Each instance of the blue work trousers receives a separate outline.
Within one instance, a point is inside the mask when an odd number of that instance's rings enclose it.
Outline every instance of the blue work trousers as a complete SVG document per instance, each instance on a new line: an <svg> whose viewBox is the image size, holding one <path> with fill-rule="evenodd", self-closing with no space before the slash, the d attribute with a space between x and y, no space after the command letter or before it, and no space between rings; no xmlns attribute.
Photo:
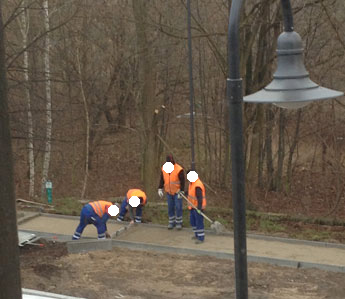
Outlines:
<svg viewBox="0 0 345 299"><path fill-rule="evenodd" d="M105 239L106 237L105 233L107 229L106 225L106 221L107 221L109 217L107 213L101 218L97 215L90 204L86 204L82 209L81 211L80 218L80 222L72 238L74 240L78 240L81 236L83 231L88 224L92 224L96 226L98 234L98 239Z"/></svg>
<svg viewBox="0 0 345 299"><path fill-rule="evenodd" d="M128 210L127 208L129 204L128 201L127 197L126 196L122 203L120 208L120 212L118 218L119 219L123 221L126 214ZM135 219L133 220L137 223L141 223L142 219L142 205L138 205L140 206L136 207L136 214L134 217Z"/></svg>
<svg viewBox="0 0 345 299"><path fill-rule="evenodd" d="M198 213L196 209L191 209L190 212L190 225L192 226L193 230L194 233L198 240L204 241L205 236L204 229L204 217L200 214Z"/></svg>
<svg viewBox="0 0 345 299"><path fill-rule="evenodd" d="M169 220L169 224L174 226L177 225L182 225L183 220L182 215L183 215L182 202L182 198L178 198L178 194L170 195L172 194L167 193L168 211Z"/></svg>

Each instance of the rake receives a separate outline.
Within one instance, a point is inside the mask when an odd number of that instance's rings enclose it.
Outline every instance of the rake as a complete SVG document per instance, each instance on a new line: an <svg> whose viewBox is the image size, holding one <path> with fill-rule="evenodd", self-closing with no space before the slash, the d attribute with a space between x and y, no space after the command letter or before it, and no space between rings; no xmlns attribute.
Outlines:
<svg viewBox="0 0 345 299"><path fill-rule="evenodd" d="M188 200L188 199L184 194L180 193L181 196L200 214L207 220L211 223L211 229L215 231L218 234L226 231L225 227L219 222L217 221L213 221L206 215L200 210L192 203Z"/></svg>

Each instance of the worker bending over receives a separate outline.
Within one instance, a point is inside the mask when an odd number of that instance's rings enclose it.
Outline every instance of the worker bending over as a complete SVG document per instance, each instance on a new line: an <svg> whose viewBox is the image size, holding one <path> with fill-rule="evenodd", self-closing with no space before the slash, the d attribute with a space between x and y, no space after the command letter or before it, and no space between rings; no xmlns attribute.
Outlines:
<svg viewBox="0 0 345 299"><path fill-rule="evenodd" d="M142 221L142 215L143 207L146 205L147 201L147 197L144 191L143 191L139 189L130 189L127 193L121 205L119 216L118 215L117 221L123 221L128 210L131 221L131 223L141 223ZM139 198L140 202L137 206L132 206L130 201L132 197L135 197ZM135 208L136 210L136 214L134 218L134 213L133 209Z"/></svg>
<svg viewBox="0 0 345 299"><path fill-rule="evenodd" d="M163 189L163 185L166 193L168 204L168 214L169 220L168 225L168 229L172 229L176 226L178 230L182 229L183 219L183 207L182 203L183 203L182 197L180 193L184 194L185 182L185 177L183 168L179 164L175 163L174 159L172 155L168 155L166 158L166 163L162 167L159 186L158 194L161 198L164 196ZM172 163L174 169L167 172L167 168L164 167L168 162Z"/></svg>
<svg viewBox="0 0 345 299"><path fill-rule="evenodd" d="M111 238L107 231L106 223L110 216L108 213L108 208L113 205L112 202L105 201L97 201L91 202L83 206L80 216L80 222L72 238L74 240L78 240L81 236L84 229L88 224L92 224L96 226L98 234L98 239Z"/></svg>
<svg viewBox="0 0 345 299"><path fill-rule="evenodd" d="M190 211L190 224L193 228L194 236L191 238L196 240L196 244L203 243L205 238L204 227L204 217L200 214L206 207L206 197L204 184L202 182L195 171L188 171L187 176L188 180L190 181L188 191L188 199L194 206L188 204L188 208ZM196 207L197 209L193 208Z"/></svg>

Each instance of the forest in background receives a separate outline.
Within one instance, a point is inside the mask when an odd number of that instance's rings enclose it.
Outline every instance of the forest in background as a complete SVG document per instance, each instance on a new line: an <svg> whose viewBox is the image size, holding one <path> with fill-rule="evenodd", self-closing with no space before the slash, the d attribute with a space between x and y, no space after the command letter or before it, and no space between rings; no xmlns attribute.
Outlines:
<svg viewBox="0 0 345 299"><path fill-rule="evenodd" d="M160 168L167 153L173 153L177 161L187 169L190 165L189 99L186 1L177 0L76 0L72 1L54 0L12 0L3 4L6 41L6 60L9 89L9 103L15 167L15 182L17 198L35 199L44 194L44 182L48 179L53 182L53 196L98 199L124 195L129 188L143 187L152 201L156 200ZM249 209L336 217L345 215L344 200L345 146L344 120L344 98L338 100L320 101L298 110L285 110L272 105L244 104L244 120L246 171L246 197ZM196 168L202 180L207 183L208 199L212 202L220 201L231 206L231 170L227 106L225 94L227 67L227 35L230 0L194 0L192 4L193 67L195 96ZM296 32L301 35L304 45L305 64L312 80L323 86L344 91L345 63L345 3L341 0L292 0ZM269 83L275 69L276 41L283 28L279 0L246 0L241 20L241 71L244 81L244 94L255 92Z"/></svg>

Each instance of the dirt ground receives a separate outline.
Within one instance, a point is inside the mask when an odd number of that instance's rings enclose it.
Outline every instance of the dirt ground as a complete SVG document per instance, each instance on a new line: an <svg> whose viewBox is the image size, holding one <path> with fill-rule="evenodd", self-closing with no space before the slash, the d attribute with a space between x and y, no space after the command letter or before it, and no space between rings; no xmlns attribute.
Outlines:
<svg viewBox="0 0 345 299"><path fill-rule="evenodd" d="M165 254L161 253L123 249L114 249L110 251L101 251L78 254L68 254L64 243L44 243L45 247L33 246L26 246L20 249L22 284L23 287L92 299L97 298L187 298L234 298L234 265L233 261L201 256ZM329 272L313 269L297 269L254 263L249 263L248 267L249 287L249 297L255 299L299 299L324 298L341 299L345 298L345 274Z"/></svg>

